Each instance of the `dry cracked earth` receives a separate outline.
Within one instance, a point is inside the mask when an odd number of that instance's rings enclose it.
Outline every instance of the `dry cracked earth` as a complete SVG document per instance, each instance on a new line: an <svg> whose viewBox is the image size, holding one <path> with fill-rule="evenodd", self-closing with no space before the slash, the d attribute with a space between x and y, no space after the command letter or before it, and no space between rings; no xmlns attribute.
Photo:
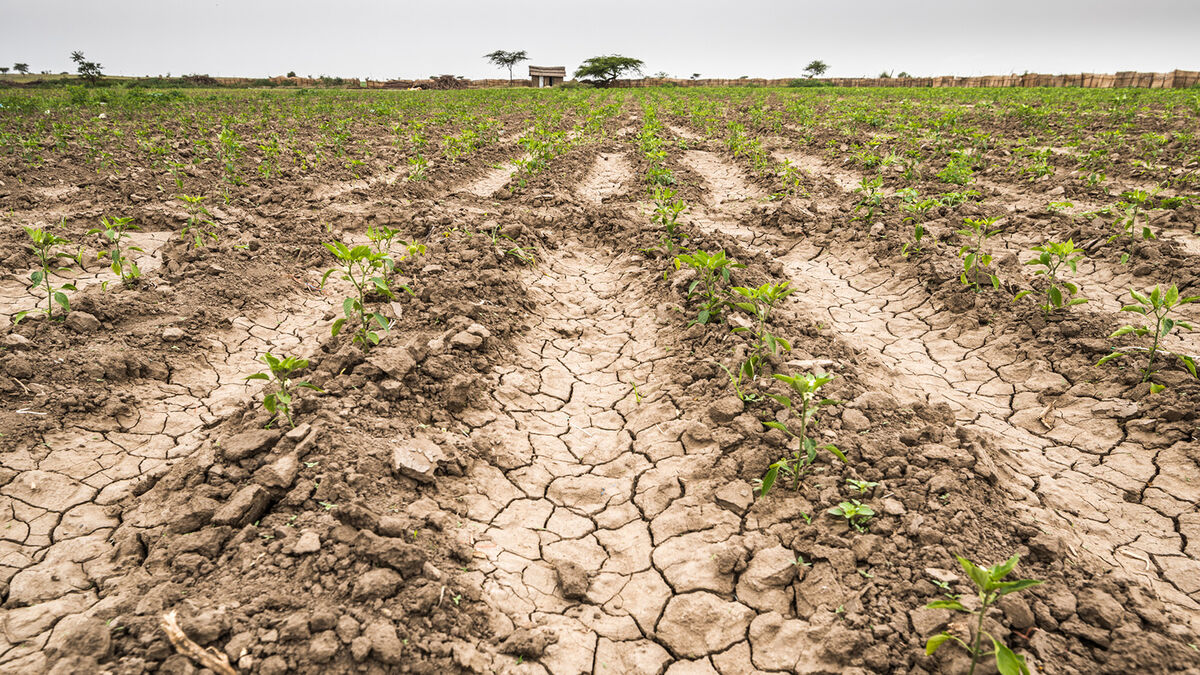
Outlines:
<svg viewBox="0 0 1200 675"><path fill-rule="evenodd" d="M510 178L506 164L458 187L430 208L543 225L537 266L496 267L525 300L521 327L500 341L460 305L415 333L428 347L408 350L403 368L384 358L323 373L365 409L365 398L387 397L389 376L411 384L414 376L454 381L435 369L439 348L470 365L480 382L450 413L419 411L445 403L444 392L397 412L383 410L374 437L388 448L373 489L366 445L318 455L315 445L346 449L329 439L351 404L284 436L250 430L258 389L243 378L260 370L257 357L266 350L336 360L327 328L338 305L337 292L316 292L319 270L308 270L297 293L271 308L187 335L186 358L163 365L133 358L114 366L128 369L128 393L98 409L63 415L37 442L0 458L0 568L6 593L0 632L0 672L196 672L155 630L158 611L172 606L201 617L184 628L197 643L210 646L240 672L787 673L787 672L960 672L962 658L929 659L913 643L950 624L951 618L919 609L937 596L927 579L961 583L961 575L932 563L899 576L931 590L928 599L900 608L882 601L875 614L863 600L880 594L864 570L882 569L885 540L911 540L951 487L910 500L875 492L891 535L815 535L821 547L799 548L783 519L755 499L749 473L731 478L724 468L730 427L746 438L762 434L761 423L730 395L682 387L696 346L683 340L679 300L654 282L663 272L655 259L615 239L568 231L623 214L632 222L645 222L640 182L628 141L610 143L570 159L587 165L573 194L493 201ZM719 150L686 150L677 159L698 181L705 200L689 209L689 224L771 263L765 267L797 289L787 309L856 353L857 379L870 385L854 403L832 413L843 435L870 435L884 418L856 402L890 400L897 410L948 409L952 434L978 439L970 472L989 477L1008 510L1035 525L1037 545L1023 546L1052 560L1039 570L1076 568L1120 581L1075 592L1060 588L1005 608L996 625L1044 672L1098 672L1128 666L1145 672L1196 672L1198 661L1183 648L1200 630L1200 516L1195 441L1167 418L1146 418L1137 403L1105 383L1059 372L1057 362L1030 357L1028 331L963 319L897 257L875 257L867 241L779 233L767 226L765 192ZM260 569L315 584L320 605L262 607L242 595L218 596ZM1134 279L1130 271L1099 259L1084 262L1086 313L1115 311ZM791 155L837 190L808 201L814 220L841 221L856 181L818 158ZM394 190L393 178L330 190L318 197L336 211L337 201ZM1106 663L1099 655L1146 629L1165 641ZM0 284L0 314L11 317L33 297L17 281ZM165 233L140 234L144 272L153 277ZM157 558L149 537L213 536ZM1025 251L1036 239L1014 233L1000 239L1004 254ZM458 553L416 552L419 529ZM393 600L400 578L429 600ZM171 518L193 515L179 500L213 506L184 526ZM114 276L105 270L75 280L81 292ZM307 527L288 530L287 513L313 516ZM1187 335L1170 344L1200 353L1200 339ZM461 604L477 623L443 619ZM26 338L11 332L8 349L27 349ZM453 305L453 289L426 306ZM503 301L492 296L474 303L487 311ZM363 548L373 564L347 562Z"/></svg>

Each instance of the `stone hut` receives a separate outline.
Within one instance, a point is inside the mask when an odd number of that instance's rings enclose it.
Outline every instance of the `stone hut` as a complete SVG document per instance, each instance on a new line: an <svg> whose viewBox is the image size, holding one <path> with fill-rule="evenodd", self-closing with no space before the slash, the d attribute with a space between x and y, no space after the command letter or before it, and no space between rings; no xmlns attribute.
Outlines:
<svg viewBox="0 0 1200 675"><path fill-rule="evenodd" d="M529 71L531 82L531 86L535 88L552 87L561 85L565 78L566 74L565 67L550 67L530 66Z"/></svg>

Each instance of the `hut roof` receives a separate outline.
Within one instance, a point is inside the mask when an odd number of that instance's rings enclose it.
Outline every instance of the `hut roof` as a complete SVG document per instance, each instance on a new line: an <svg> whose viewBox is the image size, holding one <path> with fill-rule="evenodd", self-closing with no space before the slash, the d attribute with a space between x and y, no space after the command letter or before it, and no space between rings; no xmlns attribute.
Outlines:
<svg viewBox="0 0 1200 675"><path fill-rule="evenodd" d="M529 66L529 76L534 77L540 76L566 78L566 69L562 66L553 67L535 66Z"/></svg>

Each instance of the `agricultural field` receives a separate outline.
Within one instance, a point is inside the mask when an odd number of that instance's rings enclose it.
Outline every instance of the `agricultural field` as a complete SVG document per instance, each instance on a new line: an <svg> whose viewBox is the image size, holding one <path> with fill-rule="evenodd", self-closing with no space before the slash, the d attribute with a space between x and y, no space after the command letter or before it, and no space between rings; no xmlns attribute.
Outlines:
<svg viewBox="0 0 1200 675"><path fill-rule="evenodd" d="M1200 94L1187 90L666 88L426 92L30 90L0 96L0 626L0 672L431 673L1200 673L1200 330Z"/></svg>

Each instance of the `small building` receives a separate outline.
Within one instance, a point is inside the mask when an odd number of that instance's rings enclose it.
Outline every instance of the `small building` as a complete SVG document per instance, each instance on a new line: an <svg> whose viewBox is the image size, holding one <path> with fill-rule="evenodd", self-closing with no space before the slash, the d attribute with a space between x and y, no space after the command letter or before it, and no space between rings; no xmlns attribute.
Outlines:
<svg viewBox="0 0 1200 675"><path fill-rule="evenodd" d="M552 87L561 85L565 78L566 74L565 67L550 67L530 66L529 71L531 82L531 86L535 88Z"/></svg>

